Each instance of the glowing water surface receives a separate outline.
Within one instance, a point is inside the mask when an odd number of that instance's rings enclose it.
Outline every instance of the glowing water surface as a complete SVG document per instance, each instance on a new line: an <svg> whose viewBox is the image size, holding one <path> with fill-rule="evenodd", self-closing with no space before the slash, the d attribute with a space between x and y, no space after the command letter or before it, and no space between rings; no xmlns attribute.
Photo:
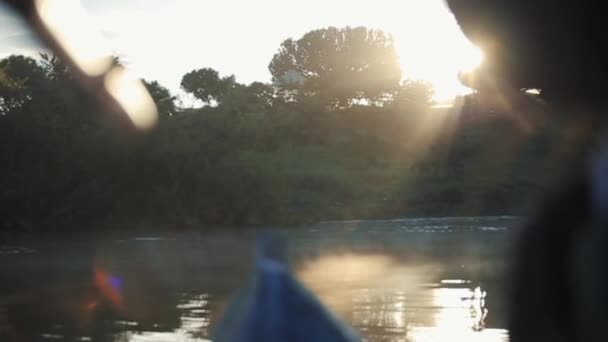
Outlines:
<svg viewBox="0 0 608 342"><path fill-rule="evenodd" d="M0 336L2 341L208 341L211 330L232 296L246 281L252 270L253 232L210 234L189 232L177 234L159 233L118 238L105 237L93 243L67 240L0 245L0 265L10 281L2 283L3 294L0 298ZM328 222L297 230L285 229L292 265L298 276L329 307L368 341L508 341L508 333L505 329L504 281L505 253L510 228L516 220L510 217L471 217L372 221Z"/></svg>

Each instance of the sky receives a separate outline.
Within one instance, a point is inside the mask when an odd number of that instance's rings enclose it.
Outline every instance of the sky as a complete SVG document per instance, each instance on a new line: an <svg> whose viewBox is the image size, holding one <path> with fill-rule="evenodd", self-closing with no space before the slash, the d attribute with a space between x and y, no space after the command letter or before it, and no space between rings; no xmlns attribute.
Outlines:
<svg viewBox="0 0 608 342"><path fill-rule="evenodd" d="M365 26L393 34L405 78L424 79L434 85L437 100L445 100L468 91L457 80L458 71L474 68L481 60L481 52L466 39L442 0L299 0L213 0L82 0L82 4L93 23L100 32L110 52L119 56L135 74L148 80L156 80L178 94L181 76L192 70L207 67L215 68L223 75L234 74L240 83L249 83L254 81L269 82L271 77L267 67L282 41L288 38L299 38L311 30L324 27ZM26 25L5 7L0 7L0 58L12 54L36 55L42 48Z"/></svg>

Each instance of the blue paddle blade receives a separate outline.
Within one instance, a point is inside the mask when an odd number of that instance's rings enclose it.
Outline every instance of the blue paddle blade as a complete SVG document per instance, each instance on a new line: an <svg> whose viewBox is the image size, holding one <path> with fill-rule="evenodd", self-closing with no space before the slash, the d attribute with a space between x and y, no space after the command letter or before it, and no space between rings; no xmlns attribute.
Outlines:
<svg viewBox="0 0 608 342"><path fill-rule="evenodd" d="M343 342L362 341L359 337L345 324L336 319L319 301L316 297L301 284L291 273L286 265L284 244L277 237L265 235L258 242L258 251L256 259L256 273L248 285L235 297L228 310L222 319L212 339L216 342L255 342L262 341L283 342L314 341L323 342L328 341Z"/></svg>

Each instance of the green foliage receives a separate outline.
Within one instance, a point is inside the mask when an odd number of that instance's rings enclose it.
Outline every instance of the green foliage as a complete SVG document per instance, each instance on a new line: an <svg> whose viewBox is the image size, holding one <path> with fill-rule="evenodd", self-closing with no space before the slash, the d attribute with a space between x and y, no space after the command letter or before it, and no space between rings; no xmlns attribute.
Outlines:
<svg viewBox="0 0 608 342"><path fill-rule="evenodd" d="M255 82L248 86L240 84L235 84L224 94L222 102L218 105L227 112L237 114L252 112L257 113L269 111L273 105L274 99L274 89L270 86L259 82Z"/></svg>
<svg viewBox="0 0 608 342"><path fill-rule="evenodd" d="M275 81L282 89L297 94L301 101L311 97L321 104L330 108L350 106L356 100L366 100L372 102L383 101L398 89L401 78L401 69L392 38L379 30L373 30L362 27L340 29L332 27L309 32L298 40L288 39L283 42L280 49L274 56L268 67ZM296 77L299 74L301 81Z"/></svg>
<svg viewBox="0 0 608 342"><path fill-rule="evenodd" d="M145 86L157 106L160 118L174 115L177 111L175 103L176 97L171 94L168 89L159 84L157 81L147 82L149 81L144 81Z"/></svg>
<svg viewBox="0 0 608 342"><path fill-rule="evenodd" d="M205 68L192 71L183 76L181 83L183 89L205 103L209 104L213 101L220 103L229 91L236 86L235 78L232 76L220 78L219 73L215 70L209 68Z"/></svg>
<svg viewBox="0 0 608 342"><path fill-rule="evenodd" d="M2 72L2 82L0 90L0 113L5 114L12 113L20 110L34 97L43 89L46 80L44 71L42 67L38 65L36 61L30 58L22 56L10 56L0 61L0 69Z"/></svg>
<svg viewBox="0 0 608 342"><path fill-rule="evenodd" d="M372 90L365 80L392 75L392 41L378 32L359 28L316 30L296 42L286 41L271 65L276 75L295 66L308 77L303 89L314 92L316 96L285 98L285 87L259 83L239 84L231 77L221 78L213 69L202 69L188 73L181 82L184 89L209 105L199 108L178 108L174 95L156 81L144 82L162 114L157 129L146 136L128 139L117 135L103 124L103 115L71 81L69 70L55 57L43 55L39 61L15 55L0 61L0 209L3 231L25 232L38 229L73 229L143 225L183 227L301 224L330 219L380 218L426 215L494 214L519 213L531 197L546 187L551 173L579 148L593 144L594 126L574 128L561 122L558 115L549 116L550 107L518 92L509 102L516 105L505 111L487 107L490 102L482 93L468 96L452 109L433 109L431 86L420 81L390 82ZM391 94L382 103L370 102L327 107L320 99L333 99L342 104L356 98L376 99L381 94ZM341 84L353 73L363 75L351 86L338 91L329 86ZM368 60L377 52L386 65ZM354 71L354 62L366 66Z"/></svg>

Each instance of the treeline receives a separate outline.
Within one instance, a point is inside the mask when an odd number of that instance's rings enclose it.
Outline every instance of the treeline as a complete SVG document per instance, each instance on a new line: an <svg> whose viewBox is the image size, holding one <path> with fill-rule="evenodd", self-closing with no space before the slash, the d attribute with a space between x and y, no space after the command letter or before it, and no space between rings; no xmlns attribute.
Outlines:
<svg viewBox="0 0 608 342"><path fill-rule="evenodd" d="M392 38L380 31L360 28L330 28L311 31L298 40L287 39L269 64L273 83L239 84L234 76L223 76L209 67L192 71L183 76L181 88L205 105L199 108L179 107L174 94L156 82L145 82L160 111L158 126L149 134L126 137L116 133L106 121L107 116L72 82L69 70L53 56L42 55L37 60L22 56L10 56L0 61L0 224L3 232L63 231L120 228L168 228L303 224L330 219L383 218L410 216L516 214L540 191L566 160L594 139L587 121L577 118L578 130L536 96L521 92L481 92L458 99L453 108L438 108L432 101L432 87L420 81L403 80Z"/></svg>

